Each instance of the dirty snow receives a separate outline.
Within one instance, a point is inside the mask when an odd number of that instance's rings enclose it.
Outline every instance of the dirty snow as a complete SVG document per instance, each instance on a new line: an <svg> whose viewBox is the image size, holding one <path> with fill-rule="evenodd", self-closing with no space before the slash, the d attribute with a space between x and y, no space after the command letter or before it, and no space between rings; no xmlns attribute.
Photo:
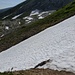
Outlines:
<svg viewBox="0 0 75 75"><path fill-rule="evenodd" d="M48 28L45 30L34 36L33 36L30 38L10 48L5 51L1 52L0 55L0 72L9 71L13 68L13 70L23 70L31 68L33 68L39 63L46 60L51 59L52 61L52 62L45 64L47 65L41 66L44 68L48 68L56 70L63 70L70 71L75 73L75 16L72 17L60 23L55 25L55 26Z"/></svg>

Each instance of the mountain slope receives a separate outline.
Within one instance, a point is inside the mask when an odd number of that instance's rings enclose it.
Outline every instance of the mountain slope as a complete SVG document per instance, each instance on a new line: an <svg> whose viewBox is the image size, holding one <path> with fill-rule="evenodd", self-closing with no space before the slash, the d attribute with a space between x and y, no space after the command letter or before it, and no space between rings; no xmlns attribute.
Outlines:
<svg viewBox="0 0 75 75"><path fill-rule="evenodd" d="M39 68L39 67L43 68L47 68L57 70L61 70L70 71L75 73L75 16L70 17L72 18L67 19L62 22L59 23L54 26L47 29L34 36L33 36L30 38L12 47L1 53L0 54L0 72L9 71L12 69L13 70L22 70L33 68L38 64L43 61L45 61L49 59L51 60L45 63L47 65L42 65L37 67Z"/></svg>
<svg viewBox="0 0 75 75"><path fill-rule="evenodd" d="M26 1L20 4L5 12L1 14L0 15L0 19L5 18L3 19L7 18L5 19L10 19L15 16L20 14L22 15L18 18L22 18L25 17L25 16L30 14L30 12L36 9L40 10L41 11L54 10L56 10L62 7L70 2L74 1L72 0L26 0Z"/></svg>
<svg viewBox="0 0 75 75"><path fill-rule="evenodd" d="M0 9L0 13L2 13L10 9L11 8L7 8L3 9Z"/></svg>
<svg viewBox="0 0 75 75"><path fill-rule="evenodd" d="M27 26L24 26L10 33L9 34L2 37L0 37L0 52L7 49L8 48L26 39L34 35L47 28L56 24L57 23L58 23L65 19L70 17L75 14L75 1L71 3L59 10L45 18L36 22L31 24Z"/></svg>

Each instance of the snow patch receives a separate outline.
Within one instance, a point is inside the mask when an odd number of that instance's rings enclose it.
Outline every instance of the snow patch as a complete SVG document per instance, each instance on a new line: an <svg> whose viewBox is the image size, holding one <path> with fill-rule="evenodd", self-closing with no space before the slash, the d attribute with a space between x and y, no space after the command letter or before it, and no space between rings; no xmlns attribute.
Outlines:
<svg viewBox="0 0 75 75"><path fill-rule="evenodd" d="M20 14L16 16L11 19L16 19L18 17L22 15L23 14Z"/></svg>
<svg viewBox="0 0 75 75"><path fill-rule="evenodd" d="M39 63L48 59L51 59L52 61L52 62L45 64L47 65L41 66L44 68L48 68L56 70L63 70L70 71L75 73L75 16L72 17L58 24L56 24L56 25L46 29L47 30L45 30L34 36L33 36L30 38L8 49L7 50L0 53L0 72L8 71L9 70L13 67L13 70L24 70L28 69L33 68ZM14 68L15 67L17 68Z"/></svg>
<svg viewBox="0 0 75 75"><path fill-rule="evenodd" d="M6 16L1 19L4 19L8 17L9 15Z"/></svg>
<svg viewBox="0 0 75 75"><path fill-rule="evenodd" d="M30 14L30 16L37 15L39 14L39 10L37 9L35 10L33 10Z"/></svg>
<svg viewBox="0 0 75 75"><path fill-rule="evenodd" d="M0 38L4 37L4 35L3 33L0 37L2 37Z"/></svg>
<svg viewBox="0 0 75 75"><path fill-rule="evenodd" d="M9 30L9 27L7 26L4 27L6 28L4 29Z"/></svg>
<svg viewBox="0 0 75 75"><path fill-rule="evenodd" d="M39 16L38 19L43 19L45 17Z"/></svg>
<svg viewBox="0 0 75 75"><path fill-rule="evenodd" d="M23 19L33 20L33 18L31 17L24 17Z"/></svg>

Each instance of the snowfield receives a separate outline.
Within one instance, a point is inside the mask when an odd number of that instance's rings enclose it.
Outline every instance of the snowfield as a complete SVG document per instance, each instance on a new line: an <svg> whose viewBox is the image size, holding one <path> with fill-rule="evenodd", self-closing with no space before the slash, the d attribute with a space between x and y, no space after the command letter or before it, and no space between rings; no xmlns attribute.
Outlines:
<svg viewBox="0 0 75 75"><path fill-rule="evenodd" d="M56 24L56 25L46 29L46 30L43 31L38 34L33 36L26 40L8 49L7 50L0 53L0 72L9 71L13 68L13 70L23 70L33 68L38 64L43 61L50 59L53 61L51 62L49 62L45 65L41 67L38 68L48 68L56 70L61 70L70 71L75 73L75 16L72 17L58 24Z"/></svg>

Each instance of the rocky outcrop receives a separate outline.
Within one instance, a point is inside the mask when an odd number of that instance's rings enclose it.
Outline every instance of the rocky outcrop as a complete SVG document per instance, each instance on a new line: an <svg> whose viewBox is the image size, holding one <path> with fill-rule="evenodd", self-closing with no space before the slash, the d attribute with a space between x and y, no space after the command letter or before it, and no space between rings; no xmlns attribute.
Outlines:
<svg viewBox="0 0 75 75"><path fill-rule="evenodd" d="M49 59L47 60L42 62L36 65L34 68L35 69L40 66L42 66L49 62L51 62L53 61Z"/></svg>

